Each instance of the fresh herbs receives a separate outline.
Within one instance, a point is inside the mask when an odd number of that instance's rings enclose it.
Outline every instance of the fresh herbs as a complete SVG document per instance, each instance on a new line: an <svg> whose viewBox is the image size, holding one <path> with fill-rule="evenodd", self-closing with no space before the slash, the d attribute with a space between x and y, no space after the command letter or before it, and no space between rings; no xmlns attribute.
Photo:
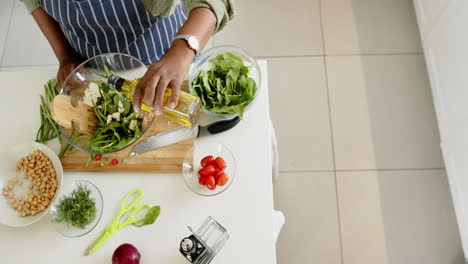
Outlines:
<svg viewBox="0 0 468 264"><path fill-rule="evenodd" d="M209 61L210 70L207 71L201 70L196 79L193 79L192 86L197 95L200 97L204 108L212 112L222 114L229 114L236 113L242 118L246 106L255 98L257 91L257 85L255 81L249 77L249 67L245 66L242 59L231 53L225 53L217 56Z"/></svg>
<svg viewBox="0 0 468 264"><path fill-rule="evenodd" d="M37 132L36 137L36 142L42 143L58 137L60 141L60 134L57 123L53 119L49 108L50 102L58 93L57 88L57 79L50 79L44 87L44 95L40 95L40 102L41 100L40 109L41 125Z"/></svg>
<svg viewBox="0 0 468 264"><path fill-rule="evenodd" d="M145 225L149 225L153 224L159 215L160 213L160 206L154 206L152 207L151 207L145 216L141 221L137 223L133 223L133 225L137 227L141 227Z"/></svg>
<svg viewBox="0 0 468 264"><path fill-rule="evenodd" d="M96 214L96 204L95 199L90 196L91 192L86 186L79 185L69 196L64 196L59 200L55 217L54 216L53 221L60 223L65 223L75 227L81 228L85 228L88 223L93 220Z"/></svg>
<svg viewBox="0 0 468 264"><path fill-rule="evenodd" d="M133 105L130 97L117 91L109 89L107 83L102 82L99 87L100 96L93 103L93 108L97 118L96 125L96 132L89 140L89 149L94 152L101 153L105 153L119 150L126 146L138 138L141 134L142 116L134 111Z"/></svg>

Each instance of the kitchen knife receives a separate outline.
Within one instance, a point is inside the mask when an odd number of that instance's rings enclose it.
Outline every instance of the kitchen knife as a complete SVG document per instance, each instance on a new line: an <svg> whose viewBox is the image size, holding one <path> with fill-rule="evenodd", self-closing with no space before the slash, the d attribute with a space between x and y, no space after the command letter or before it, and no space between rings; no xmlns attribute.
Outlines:
<svg viewBox="0 0 468 264"><path fill-rule="evenodd" d="M179 126L159 133L144 140L135 146L130 155L132 156L177 143L183 141L194 138L196 138L219 133L226 131L236 126L240 122L240 118L238 116L232 119L215 122L207 126L196 126L193 128L189 128L185 126Z"/></svg>

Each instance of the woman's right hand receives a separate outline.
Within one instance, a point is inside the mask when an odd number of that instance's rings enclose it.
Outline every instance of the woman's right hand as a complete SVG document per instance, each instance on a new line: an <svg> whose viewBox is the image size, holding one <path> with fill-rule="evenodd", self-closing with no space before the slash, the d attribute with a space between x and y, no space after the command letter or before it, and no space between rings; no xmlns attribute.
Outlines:
<svg viewBox="0 0 468 264"><path fill-rule="evenodd" d="M74 56L64 56L60 61L59 69L57 74L58 86L58 87L62 87L63 82L64 82L69 75L74 69L77 66L81 63L81 60Z"/></svg>

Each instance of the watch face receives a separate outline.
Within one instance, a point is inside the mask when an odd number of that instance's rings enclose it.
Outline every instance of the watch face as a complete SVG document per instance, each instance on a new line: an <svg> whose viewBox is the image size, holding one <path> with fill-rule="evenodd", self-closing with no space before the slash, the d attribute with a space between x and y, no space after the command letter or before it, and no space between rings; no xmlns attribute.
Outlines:
<svg viewBox="0 0 468 264"><path fill-rule="evenodd" d="M196 37L194 36L190 36L188 39L188 43L191 48L195 50L198 50L200 47L199 43Z"/></svg>

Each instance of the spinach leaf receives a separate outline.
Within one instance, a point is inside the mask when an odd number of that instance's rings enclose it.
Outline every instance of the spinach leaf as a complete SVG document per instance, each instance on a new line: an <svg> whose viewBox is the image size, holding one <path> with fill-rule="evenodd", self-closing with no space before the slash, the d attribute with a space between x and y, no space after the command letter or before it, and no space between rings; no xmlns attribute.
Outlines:
<svg viewBox="0 0 468 264"><path fill-rule="evenodd" d="M145 216L140 222L136 223L132 224L137 227L141 227L145 225L148 225L153 224L159 215L160 213L160 206L155 206L151 208L150 208L146 215Z"/></svg>

